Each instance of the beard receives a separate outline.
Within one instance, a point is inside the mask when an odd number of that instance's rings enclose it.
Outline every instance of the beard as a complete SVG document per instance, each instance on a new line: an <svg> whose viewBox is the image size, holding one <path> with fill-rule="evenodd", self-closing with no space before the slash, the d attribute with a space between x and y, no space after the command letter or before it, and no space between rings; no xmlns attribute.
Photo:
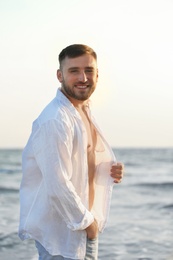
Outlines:
<svg viewBox="0 0 173 260"><path fill-rule="evenodd" d="M61 84L61 88L65 95L67 95L67 97L75 99L80 101L84 101L88 100L91 95L94 91L95 90L95 86L93 83L92 85L88 84L86 89L79 89L76 87L75 86L71 87L65 83L64 79L63 82ZM78 85L82 85L81 86L85 85L87 84L85 84L81 82L79 82Z"/></svg>

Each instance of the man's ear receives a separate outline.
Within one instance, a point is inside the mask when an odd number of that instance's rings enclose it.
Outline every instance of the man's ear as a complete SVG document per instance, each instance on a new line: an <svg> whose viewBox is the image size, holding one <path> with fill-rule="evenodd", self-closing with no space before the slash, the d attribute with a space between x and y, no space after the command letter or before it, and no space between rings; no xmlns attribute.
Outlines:
<svg viewBox="0 0 173 260"><path fill-rule="evenodd" d="M99 74L98 69L97 70L97 83L98 81Z"/></svg>
<svg viewBox="0 0 173 260"><path fill-rule="evenodd" d="M63 78L62 73L60 69L58 69L57 72L57 77L60 83L64 82L63 81Z"/></svg>

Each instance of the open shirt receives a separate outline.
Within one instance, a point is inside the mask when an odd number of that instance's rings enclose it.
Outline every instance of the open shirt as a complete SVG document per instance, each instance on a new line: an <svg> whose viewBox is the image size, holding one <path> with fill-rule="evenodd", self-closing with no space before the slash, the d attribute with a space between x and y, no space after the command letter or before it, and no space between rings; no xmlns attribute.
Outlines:
<svg viewBox="0 0 173 260"><path fill-rule="evenodd" d="M89 195L88 178L87 149L87 133L80 115L73 105L63 93L58 89L56 97L52 100L33 123L32 132L27 144L23 150L22 161L22 169L23 175L20 190L20 218L19 235L22 240L27 239L33 239L39 241L51 255L61 255L64 257L75 259L84 259L86 248L86 233L85 229L96 219L99 227L99 231L102 232L107 221L113 184L113 180L110 175L110 169L115 160L113 152L104 138L91 113L88 105L87 109L89 117L95 128L97 137L97 142L95 150L96 160L95 185L95 194L94 203L91 211L88 210Z"/></svg>

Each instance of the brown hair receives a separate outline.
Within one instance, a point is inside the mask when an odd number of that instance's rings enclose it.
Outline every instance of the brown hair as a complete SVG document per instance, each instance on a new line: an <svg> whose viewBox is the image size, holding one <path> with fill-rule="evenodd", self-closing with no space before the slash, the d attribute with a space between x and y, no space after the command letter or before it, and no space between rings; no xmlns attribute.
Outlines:
<svg viewBox="0 0 173 260"><path fill-rule="evenodd" d="M75 58L81 56L85 54L89 54L93 56L95 59L96 61L97 59L97 55L95 51L90 47L86 45L80 44L75 44L68 46L61 51L59 55L59 63L61 68L62 61L67 57L70 58Z"/></svg>

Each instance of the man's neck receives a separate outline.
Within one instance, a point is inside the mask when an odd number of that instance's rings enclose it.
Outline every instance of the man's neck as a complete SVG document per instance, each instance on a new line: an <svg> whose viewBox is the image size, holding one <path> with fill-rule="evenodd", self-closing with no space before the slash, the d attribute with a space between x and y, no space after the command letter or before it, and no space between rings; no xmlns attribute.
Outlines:
<svg viewBox="0 0 173 260"><path fill-rule="evenodd" d="M88 100L83 100L85 101L81 100L78 100L69 96L62 88L60 89L62 93L66 96L76 109L82 111L82 110L84 111L86 106L88 102Z"/></svg>

